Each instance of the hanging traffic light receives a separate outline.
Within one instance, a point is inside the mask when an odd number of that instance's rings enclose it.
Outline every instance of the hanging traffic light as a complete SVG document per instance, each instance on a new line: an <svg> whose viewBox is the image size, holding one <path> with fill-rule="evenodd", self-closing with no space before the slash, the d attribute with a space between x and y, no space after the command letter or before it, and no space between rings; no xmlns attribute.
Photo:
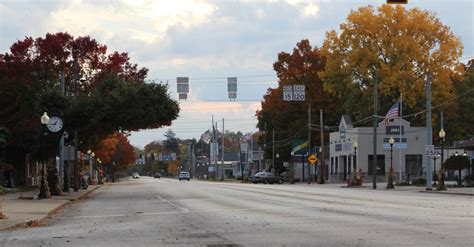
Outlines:
<svg viewBox="0 0 474 247"><path fill-rule="evenodd" d="M386 3L389 4L407 4L408 2L408 0L387 0Z"/></svg>

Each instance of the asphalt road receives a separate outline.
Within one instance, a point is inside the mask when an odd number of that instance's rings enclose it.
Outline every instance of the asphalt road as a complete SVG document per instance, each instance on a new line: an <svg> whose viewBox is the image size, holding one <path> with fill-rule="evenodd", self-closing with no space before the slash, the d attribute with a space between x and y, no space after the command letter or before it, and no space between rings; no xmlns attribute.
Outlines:
<svg viewBox="0 0 474 247"><path fill-rule="evenodd" d="M139 180L128 180L100 188L88 199L73 205L61 214L51 219L48 226L38 227L0 233L0 246L471 246L474 241L474 200L472 196L430 194L413 191L394 191L340 188L333 185L276 185L224 183L193 181L179 181L172 179L156 179L144 177Z"/></svg>

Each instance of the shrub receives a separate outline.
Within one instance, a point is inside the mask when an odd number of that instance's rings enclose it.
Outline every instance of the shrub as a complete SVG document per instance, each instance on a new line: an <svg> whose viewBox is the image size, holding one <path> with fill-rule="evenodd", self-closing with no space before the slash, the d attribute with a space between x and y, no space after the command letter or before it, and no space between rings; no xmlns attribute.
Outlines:
<svg viewBox="0 0 474 247"><path fill-rule="evenodd" d="M415 180L411 183L414 185L425 185L426 183L426 179L424 178L419 178Z"/></svg>
<svg viewBox="0 0 474 247"><path fill-rule="evenodd" d="M398 182L394 185L399 186L410 186L410 183L406 181L401 181L403 182Z"/></svg>
<svg viewBox="0 0 474 247"><path fill-rule="evenodd" d="M6 193L6 191L4 187L0 185L0 195L5 195Z"/></svg>

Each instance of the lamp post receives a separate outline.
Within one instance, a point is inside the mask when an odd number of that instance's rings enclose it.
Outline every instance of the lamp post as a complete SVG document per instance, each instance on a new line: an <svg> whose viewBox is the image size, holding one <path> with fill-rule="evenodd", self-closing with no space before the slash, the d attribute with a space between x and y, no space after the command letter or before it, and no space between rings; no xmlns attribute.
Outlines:
<svg viewBox="0 0 474 247"><path fill-rule="evenodd" d="M446 190L446 188L444 184L445 171L444 170L444 146L445 136L446 134L444 130L442 128L439 132L439 134L441 145L441 165L438 177L437 191Z"/></svg>
<svg viewBox="0 0 474 247"><path fill-rule="evenodd" d="M440 155L438 151L437 154L433 156L434 169L433 176L434 185L437 186L437 183L436 183L438 180L438 178L436 170L436 160L440 158Z"/></svg>
<svg viewBox="0 0 474 247"><path fill-rule="evenodd" d="M393 137L390 137L389 141L390 147L390 167L388 177L387 189L392 189L394 188L393 181L393 145L395 141Z"/></svg>
<svg viewBox="0 0 474 247"><path fill-rule="evenodd" d="M468 174L470 174L469 165L469 161L467 156L467 152L465 151L464 150L463 157L464 157L463 160L466 160L468 162L467 165L467 170ZM467 177L466 175L466 181L465 181L467 184Z"/></svg>
<svg viewBox="0 0 474 247"><path fill-rule="evenodd" d="M90 184L92 184L93 178L93 165L95 154L95 153L90 150L87 151L87 152L89 156L89 176L88 180L90 180Z"/></svg>
<svg viewBox="0 0 474 247"><path fill-rule="evenodd" d="M461 171L459 168L458 172L459 170L458 175L458 185L461 186L462 184ZM457 150L454 155L457 157L458 155L459 157L459 154Z"/></svg>
<svg viewBox="0 0 474 247"><path fill-rule="evenodd" d="M102 166L102 162L100 158L97 158L97 161L99 169L97 172L98 173L97 176L98 174L97 180L98 184L102 184L103 183L102 180L102 176L101 172Z"/></svg>
<svg viewBox="0 0 474 247"><path fill-rule="evenodd" d="M44 112L40 119L41 123L43 127L43 160L41 172L40 192L38 195L38 199L45 199L50 197L49 191L47 187L44 175L45 169L45 163L47 159L46 156L46 143L47 127L46 127L49 122L49 117L46 112Z"/></svg>
<svg viewBox="0 0 474 247"><path fill-rule="evenodd" d="M356 142L353 143L354 155L354 173L356 173L357 169L357 151L358 143Z"/></svg>

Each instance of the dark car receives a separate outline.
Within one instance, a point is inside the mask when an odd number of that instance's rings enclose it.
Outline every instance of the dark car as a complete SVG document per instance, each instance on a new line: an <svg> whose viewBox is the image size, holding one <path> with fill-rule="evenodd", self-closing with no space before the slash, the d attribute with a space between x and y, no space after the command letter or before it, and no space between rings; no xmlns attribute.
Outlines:
<svg viewBox="0 0 474 247"><path fill-rule="evenodd" d="M271 184L276 183L282 184L284 182L283 178L272 173L268 172L258 172L260 173L256 173L252 178L252 182L255 184L258 183L262 183L267 184L267 183Z"/></svg>
<svg viewBox="0 0 474 247"><path fill-rule="evenodd" d="M161 174L159 173L155 173L154 176L154 178L161 178Z"/></svg>

